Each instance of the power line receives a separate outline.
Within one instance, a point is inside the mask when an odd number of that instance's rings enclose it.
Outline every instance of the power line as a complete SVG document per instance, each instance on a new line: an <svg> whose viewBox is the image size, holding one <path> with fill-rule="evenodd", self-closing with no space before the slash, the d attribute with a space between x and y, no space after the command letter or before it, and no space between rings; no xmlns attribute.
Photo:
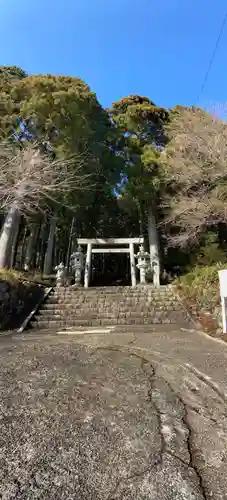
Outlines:
<svg viewBox="0 0 227 500"><path fill-rule="evenodd" d="M196 104L197 104L202 94L209 76L210 71L215 57L219 46L220 41L224 31L227 20L227 13L226 11L220 30L218 37L216 41L213 53L209 63L209 65L204 78L202 85L197 97Z"/></svg>

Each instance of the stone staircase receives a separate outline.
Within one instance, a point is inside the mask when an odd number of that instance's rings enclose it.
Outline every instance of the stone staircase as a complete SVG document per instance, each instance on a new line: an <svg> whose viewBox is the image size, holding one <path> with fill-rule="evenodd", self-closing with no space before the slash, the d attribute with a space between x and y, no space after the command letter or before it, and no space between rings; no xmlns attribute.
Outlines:
<svg viewBox="0 0 227 500"><path fill-rule="evenodd" d="M180 299L172 286L162 286L158 289L148 285L135 288L127 287L114 287L92 288L87 289L57 288L53 292L42 305L37 314L30 323L29 326L34 329L50 330L83 327L94 327L119 325L142 325L175 324L182 326L188 326L191 320Z"/></svg>

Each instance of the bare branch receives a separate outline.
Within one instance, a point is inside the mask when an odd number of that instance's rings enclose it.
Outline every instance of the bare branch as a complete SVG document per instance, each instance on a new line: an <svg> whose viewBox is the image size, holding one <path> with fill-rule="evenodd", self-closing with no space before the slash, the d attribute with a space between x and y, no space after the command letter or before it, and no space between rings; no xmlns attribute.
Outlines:
<svg viewBox="0 0 227 500"><path fill-rule="evenodd" d="M227 123L216 116L209 114L203 110L196 108L179 108L174 111L169 133L170 137L170 143L161 155L162 161L168 181L172 188L172 192L177 193L167 202L171 204L166 211L165 225L175 224L179 229L179 239L185 242L197 238L201 232L210 226L226 219L227 207ZM175 242L178 238L174 236Z"/></svg>
<svg viewBox="0 0 227 500"><path fill-rule="evenodd" d="M92 189L92 175L85 173L88 159L85 155L75 155L67 159L63 158L59 158L56 160L51 160L49 154L42 154L37 144L24 148L20 151L15 152L10 144L5 142L0 144L0 205L6 209L16 200L18 201L19 210L25 213L31 210L39 210L41 204L48 204L48 200L57 203L66 204L68 196L79 191Z"/></svg>

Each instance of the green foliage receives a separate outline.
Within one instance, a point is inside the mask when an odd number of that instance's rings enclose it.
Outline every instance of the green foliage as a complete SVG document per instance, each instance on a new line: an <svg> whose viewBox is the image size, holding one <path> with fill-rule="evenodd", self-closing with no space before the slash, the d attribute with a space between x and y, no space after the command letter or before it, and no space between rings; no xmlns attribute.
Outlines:
<svg viewBox="0 0 227 500"><path fill-rule="evenodd" d="M221 248L217 239L217 234L212 232L205 234L203 243L200 247L196 254L194 263L199 266L212 266L212 264L221 263L226 262L227 258L226 251L222 248Z"/></svg>
<svg viewBox="0 0 227 500"><path fill-rule="evenodd" d="M30 76L21 80L0 82L0 98L3 105L0 116L0 129L10 135L16 131L18 135L48 143L57 155L65 155L80 154L88 160L84 162L89 172L100 178L100 186L105 184L104 180L109 182L115 173L115 157L109 146L113 137L113 128L108 114L100 105L95 95L89 88L87 84L78 78L47 75L39 75L37 76Z"/></svg>
<svg viewBox="0 0 227 500"><path fill-rule="evenodd" d="M125 199L125 205L128 205L132 209L133 204L139 214L141 224L145 216L146 210L149 204L155 205L160 192L163 181L162 170L160 166L160 149L165 143L166 138L163 132L163 125L168 119L168 112L163 108L157 107L149 98L136 95L131 95L113 104L110 113L118 131L119 136L118 149L125 162L124 174L127 179L127 183L121 188L121 194ZM144 228L139 229L144 232Z"/></svg>
<svg viewBox="0 0 227 500"><path fill-rule="evenodd" d="M47 76L40 75L38 76L31 76L21 80L11 81L7 84L3 85L2 92L8 105L2 118L2 126L7 125L9 134L23 123L27 131L37 138L49 140L56 149L73 152L82 152L86 150L91 139L98 136L98 132L102 134L104 127L104 113L95 96L84 82L78 78Z"/></svg>
<svg viewBox="0 0 227 500"><path fill-rule="evenodd" d="M215 309L220 303L218 271L223 269L223 263L218 263L211 266L207 266L203 267L199 266L195 267L188 273L183 276L178 280L177 284L183 293L185 297L189 300L189 305L191 302L197 305L196 306L198 311L207 311L212 313Z"/></svg>
<svg viewBox="0 0 227 500"><path fill-rule="evenodd" d="M26 72L22 69L16 66L0 66L0 78L13 79L22 79L26 77L28 77L27 76Z"/></svg>
<svg viewBox="0 0 227 500"><path fill-rule="evenodd" d="M194 294L193 288L198 286L202 286L209 289L209 285L216 285L218 282L218 270L223 268L223 263L218 263L211 266L196 266L189 272L180 278L180 283L187 285L191 288L191 293Z"/></svg>
<svg viewBox="0 0 227 500"><path fill-rule="evenodd" d="M20 272L12 269L7 269L3 268L5 269L0 269L0 282L3 281L7 282L15 286L16 285L18 285L19 281L21 281L24 277L23 273Z"/></svg>
<svg viewBox="0 0 227 500"><path fill-rule="evenodd" d="M118 124L122 128L129 133L136 134L142 139L143 134L150 134L154 137L155 136L161 138L162 128L163 123L168 119L168 112L163 108L157 107L148 97L144 97L137 95L131 95L124 98L119 101L114 103L110 111L113 118Z"/></svg>
<svg viewBox="0 0 227 500"><path fill-rule="evenodd" d="M76 234L92 236L136 235L145 229L143 222L147 215L148 205L152 206L152 211L158 221L166 215L165 244L171 242L166 259L185 268L189 262L199 267L226 261L226 253L219 244L216 234L207 233L199 245L208 218L207 211L215 207L215 212L210 214L209 223L215 226L216 216L219 223L223 218L223 204L226 198L225 163L226 154L222 155L224 163L213 152L216 144L221 152L226 145L218 141L225 129L208 114L198 108L187 108L180 105L169 111L156 105L146 96L130 95L114 103L110 110L104 110L87 84L79 78L48 75L28 76L22 69L12 66L0 66L0 137L14 137L15 131L19 139L35 140L48 147L52 154L63 159L77 155L81 156L81 173L91 175L92 189L63 193L58 199L58 212L59 220L57 237L59 242L67 240L67 233L72 216L76 215ZM121 195L117 201L110 192L119 181L121 173L128 181L119 188ZM175 236L180 236L186 234L186 245L182 252L183 245L178 238L177 250L172 248ZM218 190L212 190L212 198L208 199L206 192L214 183ZM217 162L220 167L215 178L213 167ZM195 242L192 238L198 234L199 238ZM48 209L54 210L54 202ZM215 204L215 199L219 199L219 205ZM223 183L219 178L223 173Z"/></svg>
<svg viewBox="0 0 227 500"><path fill-rule="evenodd" d="M88 175L91 188L68 192L66 197L63 192L58 198L59 203L58 212L63 233L74 213L90 225L90 220L86 218L87 209L91 210L93 223L98 226L100 213L100 201L97 202L97 192L103 205L108 198L112 188L118 180L122 169L123 159L115 155L116 131L110 119L108 112L102 108L95 95L84 81L78 78L48 75L37 75L24 78L0 78L0 99L2 104L0 114L0 135L11 137L16 133L17 138L29 141L34 141L46 148L57 158L66 159L76 157L75 169L78 164L78 156L81 160L81 175ZM71 207L71 212L64 209L64 206ZM50 209L55 209L51 204Z"/></svg>

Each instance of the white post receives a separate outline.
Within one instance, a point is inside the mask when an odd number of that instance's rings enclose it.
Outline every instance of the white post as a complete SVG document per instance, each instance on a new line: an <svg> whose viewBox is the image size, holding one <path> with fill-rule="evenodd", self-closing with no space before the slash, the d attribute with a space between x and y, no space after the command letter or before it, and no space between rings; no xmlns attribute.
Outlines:
<svg viewBox="0 0 227 500"><path fill-rule="evenodd" d="M136 274L135 261L134 248L134 244L132 243L129 244L130 255L130 259L131 277L131 281L132 287L136 287Z"/></svg>
<svg viewBox="0 0 227 500"><path fill-rule="evenodd" d="M89 287L90 274L91 270L91 266L92 248L92 243L88 243L87 246L86 262L85 266L84 283L84 287L87 288Z"/></svg>
<svg viewBox="0 0 227 500"><path fill-rule="evenodd" d="M223 333L227 333L227 319L226 308L227 288L227 270L220 270L219 272L218 270L219 279L220 291L221 301L222 317L223 329Z"/></svg>
<svg viewBox="0 0 227 500"><path fill-rule="evenodd" d="M227 325L226 308L226 299L225 297L221 297L221 301L222 315L223 331L224 335L225 334L227 333Z"/></svg>

